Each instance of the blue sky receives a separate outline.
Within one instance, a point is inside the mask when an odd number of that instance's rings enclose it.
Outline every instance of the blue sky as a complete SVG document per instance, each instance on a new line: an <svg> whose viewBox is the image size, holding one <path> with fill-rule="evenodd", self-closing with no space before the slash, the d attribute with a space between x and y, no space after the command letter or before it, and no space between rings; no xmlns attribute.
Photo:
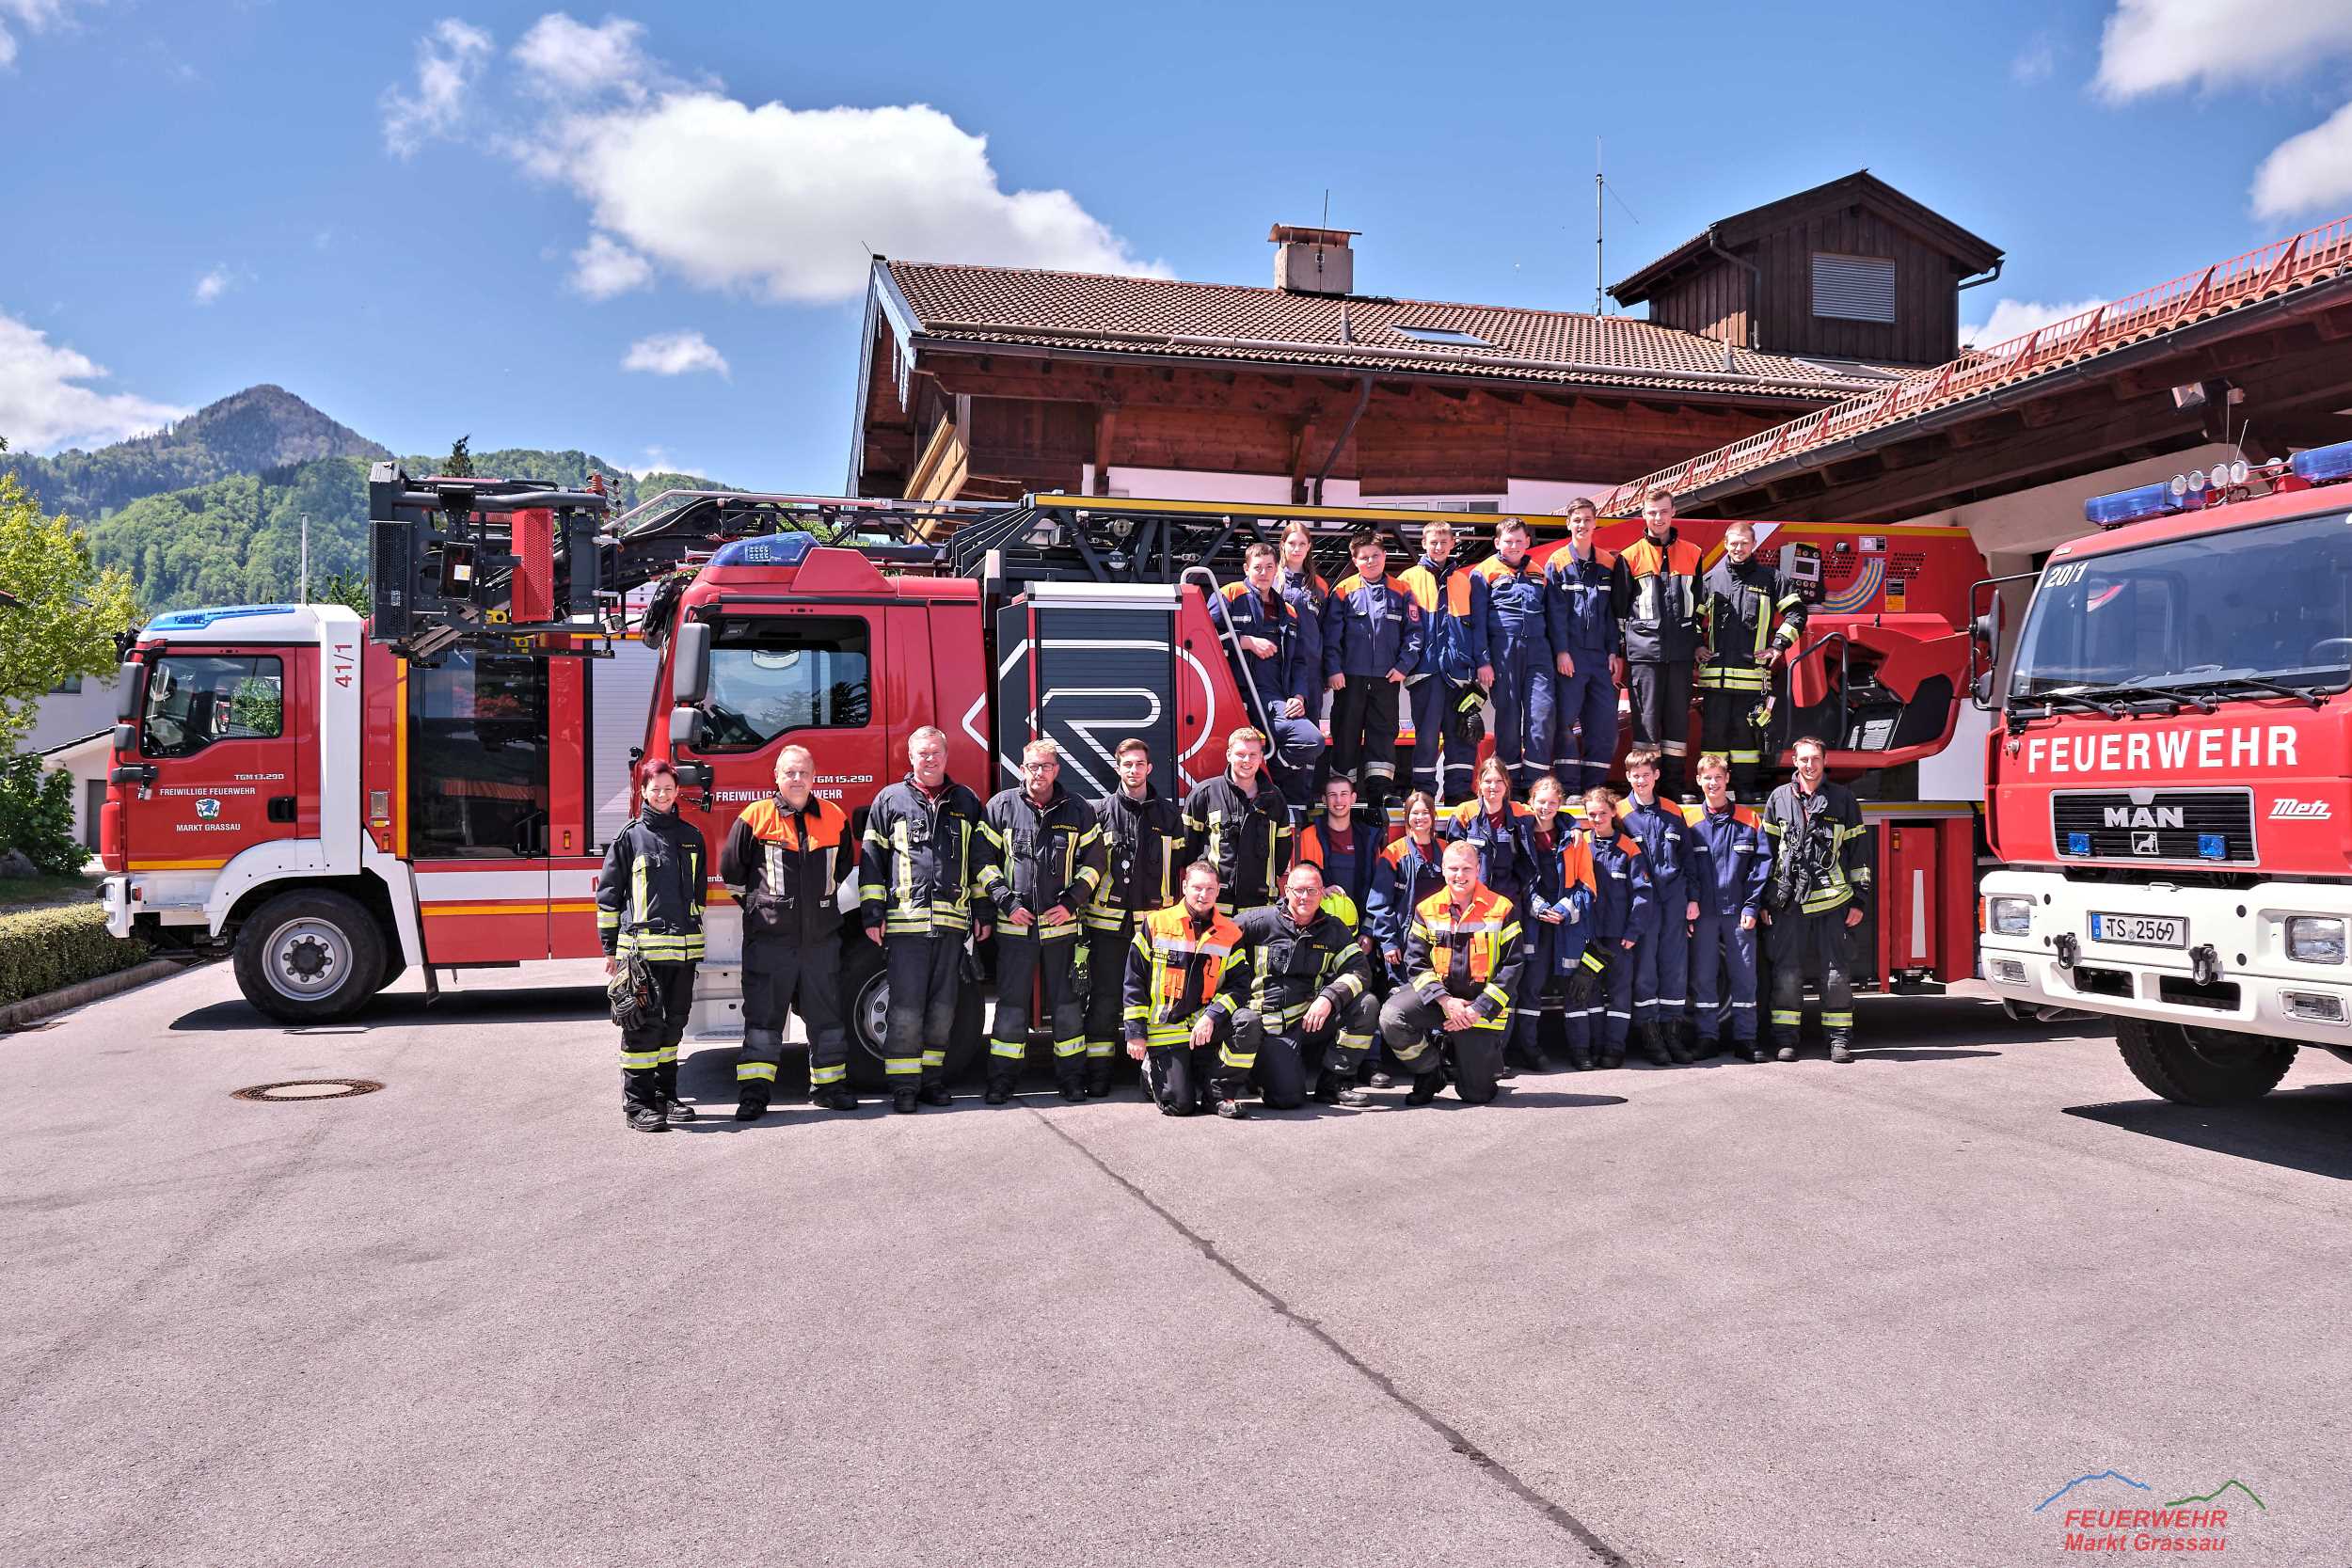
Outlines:
<svg viewBox="0 0 2352 1568"><path fill-rule="evenodd" d="M2112 0L2067 6L1894 6L1830 0L1769 24L1750 6L1494 7L728 6L692 3L565 14L536 4L329 5L293 0L0 0L0 121L12 242L0 270L0 431L25 451L96 444L258 381L275 381L394 448L581 446L630 467L675 463L747 486L834 491L845 473L866 245L908 258L1160 269L1186 277L1259 283L1270 276L1266 225L1318 217L1359 230L1359 287L1421 297L1591 309L1594 138L1606 138L1612 279L1727 214L1864 166L2008 250L2004 277L1964 298L1966 319L2024 328L2060 305L2113 297L2352 210L2352 0Z"/></svg>

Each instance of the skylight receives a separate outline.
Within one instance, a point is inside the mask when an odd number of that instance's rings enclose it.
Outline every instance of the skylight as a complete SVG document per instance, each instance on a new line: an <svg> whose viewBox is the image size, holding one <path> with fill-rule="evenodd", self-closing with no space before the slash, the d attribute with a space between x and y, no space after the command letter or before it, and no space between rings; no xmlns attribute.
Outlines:
<svg viewBox="0 0 2352 1568"><path fill-rule="evenodd" d="M1397 334L1417 341L1438 345L1474 348L1490 348L1494 346L1491 342L1469 332L1447 328L1424 325L1397 325L1392 328Z"/></svg>

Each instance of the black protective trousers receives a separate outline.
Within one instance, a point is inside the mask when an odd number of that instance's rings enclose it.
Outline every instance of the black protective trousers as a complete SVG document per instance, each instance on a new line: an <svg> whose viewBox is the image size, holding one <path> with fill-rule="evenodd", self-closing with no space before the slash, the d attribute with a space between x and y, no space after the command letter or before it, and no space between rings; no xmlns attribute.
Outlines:
<svg viewBox="0 0 2352 1568"><path fill-rule="evenodd" d="M1391 1054L1417 1079L1440 1072L1446 1053L1451 1052L1458 1098L1469 1103L1487 1103L1499 1095L1503 1045L1512 1022L1509 1011L1466 1030L1447 1031L1441 1006L1407 986L1391 994L1379 1014L1381 1032Z"/></svg>
<svg viewBox="0 0 2352 1568"><path fill-rule="evenodd" d="M1112 930L1091 927L1085 932L1087 978L1084 1028L1087 1081L1089 1087L1098 1091L1110 1085L1117 1065L1124 1054L1122 1022L1124 964L1136 934L1133 916Z"/></svg>
<svg viewBox="0 0 2352 1568"><path fill-rule="evenodd" d="M847 1069L847 1037L839 1001L841 954L838 942L828 941L803 948L775 936L755 935L745 941L743 971L744 1041L737 1065L738 1094L744 1099L763 1100L772 1095L791 1008L798 1006L806 1026L809 1043L809 1085L815 1091L844 1082Z"/></svg>
<svg viewBox="0 0 2352 1568"><path fill-rule="evenodd" d="M1328 753L1333 774L1349 778L1364 800L1383 801L1394 792L1402 685L1381 676L1349 674L1335 700L1332 717L1332 743Z"/></svg>
<svg viewBox="0 0 2352 1568"><path fill-rule="evenodd" d="M888 991L884 1068L894 1091L945 1081L947 1052L958 1002L964 938L961 931L947 930L929 934L898 933L884 936Z"/></svg>
<svg viewBox="0 0 2352 1568"><path fill-rule="evenodd" d="M1149 1047L1143 1065L1145 1088L1166 1116L1191 1116L1210 1107L1216 1100L1238 1099L1246 1086L1247 1069L1233 1067L1225 1060L1232 1035L1230 1024L1220 1019L1211 1043L1199 1046L1187 1044Z"/></svg>
<svg viewBox="0 0 2352 1568"><path fill-rule="evenodd" d="M1852 906L1850 902L1818 914L1807 915L1793 908L1773 912L1768 940L1771 958L1772 1037L1775 1047L1796 1047L1802 1023L1803 988L1808 972L1819 974L1822 1029L1832 1042L1848 1041L1853 1028L1851 933L1846 922Z"/></svg>
<svg viewBox="0 0 2352 1568"><path fill-rule="evenodd" d="M648 1018L622 1033L623 1094L625 1110L655 1106L676 1098L680 1044L691 1015L697 967L695 962L649 961L648 966L660 1006L660 1019Z"/></svg>
<svg viewBox="0 0 2352 1568"><path fill-rule="evenodd" d="M1041 985L1044 1013L1052 1032L1056 1083L1064 1086L1082 1084L1086 1063L1085 1004L1078 991L1074 971L1076 955L1084 936L1075 922L1054 928L1064 934L1048 937L1035 925L1024 927L999 923L996 927L996 995L987 1075L991 1086L1009 1085L1017 1080L1025 1058L1035 994Z"/></svg>
<svg viewBox="0 0 2352 1568"><path fill-rule="evenodd" d="M1687 763L1693 665L1688 661L1669 663L1630 662L1628 667L1628 686L1633 743L1637 746L1654 746L1661 752L1660 795L1678 800L1687 779Z"/></svg>
<svg viewBox="0 0 2352 1568"><path fill-rule="evenodd" d="M1235 1053L1255 1058L1253 1072L1263 1103L1271 1109L1299 1109L1319 1074L1327 1071L1350 1085L1377 1037L1378 999L1366 992L1335 1008L1322 1029L1309 1032L1299 1023L1270 1032L1262 1014L1247 1007L1233 1015Z"/></svg>

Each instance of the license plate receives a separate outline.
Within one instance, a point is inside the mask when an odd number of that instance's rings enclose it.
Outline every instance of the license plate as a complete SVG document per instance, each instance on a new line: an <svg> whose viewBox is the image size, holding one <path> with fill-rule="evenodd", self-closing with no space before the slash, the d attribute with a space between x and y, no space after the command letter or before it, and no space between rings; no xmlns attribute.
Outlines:
<svg viewBox="0 0 2352 1568"><path fill-rule="evenodd" d="M2185 948L2188 942L2187 924L2185 918L2094 911L2090 917L2090 936L2095 942Z"/></svg>

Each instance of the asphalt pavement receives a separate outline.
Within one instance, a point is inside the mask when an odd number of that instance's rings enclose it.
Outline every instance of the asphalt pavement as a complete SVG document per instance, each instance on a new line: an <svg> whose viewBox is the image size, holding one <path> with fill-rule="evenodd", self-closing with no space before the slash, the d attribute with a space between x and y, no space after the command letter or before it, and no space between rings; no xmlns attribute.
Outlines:
<svg viewBox="0 0 2352 1568"><path fill-rule="evenodd" d="M614 1037L590 990L481 988L426 1009L413 976L356 1025L293 1033L266 1024L214 966L0 1038L12 1103L1 1147L0 1562L69 1565L884 1563L1965 1565L2075 1561L2063 1514L2216 1496L2223 1536L2229 1561L2352 1561L2352 1357L2343 1347L2352 1237L2352 1067L2311 1053L2257 1106L2200 1112L2155 1101L2082 1025L2017 1025L1975 998L1864 998L1862 1060L1521 1076L1496 1105L1260 1113L1244 1123L1162 1118L1136 1094L1067 1107L1037 1070L1015 1106L825 1116L794 1103L753 1128L732 1123L732 1051L691 1044L684 1087L710 1120L656 1137L622 1126ZM314 1077L377 1080L380 1093L289 1104L236 1101L236 1088Z"/></svg>

